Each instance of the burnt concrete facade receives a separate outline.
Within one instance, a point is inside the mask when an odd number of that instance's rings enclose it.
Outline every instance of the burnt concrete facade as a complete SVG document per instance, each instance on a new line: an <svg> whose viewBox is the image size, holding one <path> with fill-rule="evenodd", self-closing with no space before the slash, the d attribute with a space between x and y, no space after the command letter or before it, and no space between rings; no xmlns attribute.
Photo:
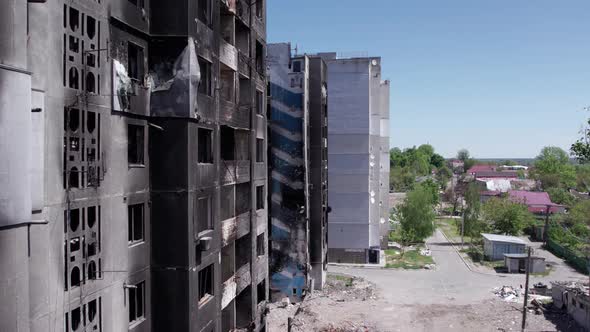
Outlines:
<svg viewBox="0 0 590 332"><path fill-rule="evenodd" d="M313 288L321 289L325 280L326 266L327 188L327 102L326 67L322 59L305 56L292 56L290 44L286 43L269 44L268 54L270 103L269 112L269 187L271 191L269 195L269 222L271 230L270 243L270 290L273 298L288 297L294 301L299 301Z"/></svg>
<svg viewBox="0 0 590 332"><path fill-rule="evenodd" d="M227 331L234 328L264 329L264 311L268 293L266 187L265 51L266 47L265 2L205 0L201 1L111 0L23 1L9 0L2 3L0 35L0 163L0 264L0 292L0 331L190 331Z"/></svg>

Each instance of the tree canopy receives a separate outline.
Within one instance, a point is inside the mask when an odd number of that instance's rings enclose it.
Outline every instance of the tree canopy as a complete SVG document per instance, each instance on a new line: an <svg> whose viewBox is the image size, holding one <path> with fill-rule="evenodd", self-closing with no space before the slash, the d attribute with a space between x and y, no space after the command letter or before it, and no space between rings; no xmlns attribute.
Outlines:
<svg viewBox="0 0 590 332"><path fill-rule="evenodd" d="M524 228L534 223L534 216L530 213L525 205L513 202L505 198L492 198L486 202L483 206L482 212L483 218L486 223L488 228L495 233L514 235L519 235Z"/></svg>
<svg viewBox="0 0 590 332"><path fill-rule="evenodd" d="M463 162L467 161L470 157L470 154L468 150L466 149L462 149L458 151L457 155L457 159L463 161Z"/></svg>
<svg viewBox="0 0 590 332"><path fill-rule="evenodd" d="M475 182L471 182L468 186L465 195L466 207L464 211L464 219L463 224L464 234L472 238L474 237L478 237L483 230L484 226L482 222L480 222L481 207L480 194L480 188Z"/></svg>
<svg viewBox="0 0 590 332"><path fill-rule="evenodd" d="M540 153L536 158L532 174L535 179L540 180L544 189L555 187L567 189L575 186L576 182L576 172L574 167L570 162L568 154L562 148L551 146L543 148Z"/></svg>
<svg viewBox="0 0 590 332"><path fill-rule="evenodd" d="M439 169L446 167L444 158L435 152L434 148L428 144L423 144L418 147L414 147L403 150L396 148L390 149L390 186L392 190L399 191L405 191L410 190L414 187L414 183L417 177L429 176L434 169Z"/></svg>
<svg viewBox="0 0 590 332"><path fill-rule="evenodd" d="M571 151L573 155L577 158L579 162L584 163L590 163L590 119L588 119L587 124L582 130L582 137L575 142L571 147Z"/></svg>
<svg viewBox="0 0 590 332"><path fill-rule="evenodd" d="M423 241L428 237L432 235L435 229L434 221L435 217L432 200L433 200L431 191L425 186L420 185L408 193L404 202L399 208L399 217L402 234L406 234L406 237L410 237L412 241Z"/></svg>

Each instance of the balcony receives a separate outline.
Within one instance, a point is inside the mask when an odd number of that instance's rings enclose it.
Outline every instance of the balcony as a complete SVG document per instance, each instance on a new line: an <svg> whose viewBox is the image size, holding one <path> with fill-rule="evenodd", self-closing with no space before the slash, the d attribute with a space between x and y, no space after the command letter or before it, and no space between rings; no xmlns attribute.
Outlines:
<svg viewBox="0 0 590 332"><path fill-rule="evenodd" d="M236 217L236 238L240 238L250 233L251 214L250 212L246 212L246 213L241 214Z"/></svg>
<svg viewBox="0 0 590 332"><path fill-rule="evenodd" d="M235 278L236 286L237 284L236 290L236 294L240 294L247 286L251 285L252 281L250 271L251 267L249 262L243 265L236 271Z"/></svg>
<svg viewBox="0 0 590 332"><path fill-rule="evenodd" d="M236 2L236 10L237 16L245 25L250 26L250 11L251 9L248 1L242 0L235 0Z"/></svg>
<svg viewBox="0 0 590 332"><path fill-rule="evenodd" d="M222 160L221 163L220 177L222 184L237 183L241 183L250 181L250 160L244 160L232 161Z"/></svg>
<svg viewBox="0 0 590 332"><path fill-rule="evenodd" d="M208 60L212 60L212 52L211 52L213 45L214 38L213 37L213 31L207 25L200 21L196 19L197 30L196 41L195 39L198 54L208 59Z"/></svg>
<svg viewBox="0 0 590 332"><path fill-rule="evenodd" d="M244 77L249 78L250 76L250 64L249 66L250 59L249 57L240 51L241 52L238 52L238 73Z"/></svg>
<svg viewBox="0 0 590 332"><path fill-rule="evenodd" d="M236 107L236 104L221 99L220 104L220 113L219 115L221 124L224 124L234 128L245 129L250 129L250 116L251 108L248 106Z"/></svg>
<svg viewBox="0 0 590 332"><path fill-rule="evenodd" d="M235 241L237 232L237 222L236 218L232 218L222 221L221 231L222 235L222 245L225 246Z"/></svg>
<svg viewBox="0 0 590 332"><path fill-rule="evenodd" d="M234 275L224 282L222 286L222 289L221 306L223 310L236 296L237 285L236 280Z"/></svg>
<svg viewBox="0 0 590 332"><path fill-rule="evenodd" d="M220 39L220 49L219 54L220 62L222 63L234 71L238 71L238 52L235 46L234 46L222 39Z"/></svg>

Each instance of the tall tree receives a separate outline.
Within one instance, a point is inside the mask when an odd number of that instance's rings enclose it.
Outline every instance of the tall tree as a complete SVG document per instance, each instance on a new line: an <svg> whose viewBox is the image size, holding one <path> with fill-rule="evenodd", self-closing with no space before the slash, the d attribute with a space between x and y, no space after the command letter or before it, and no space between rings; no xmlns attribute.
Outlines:
<svg viewBox="0 0 590 332"><path fill-rule="evenodd" d="M483 205L482 214L485 222L487 222L490 229L497 233L513 235L519 235L524 228L530 225L535 221L534 216L530 213L525 205L513 202L505 198L492 198Z"/></svg>
<svg viewBox="0 0 590 332"><path fill-rule="evenodd" d="M462 149L458 151L457 155L457 159L463 161L463 162L467 161L470 157L470 154L468 150L466 149Z"/></svg>
<svg viewBox="0 0 590 332"><path fill-rule="evenodd" d="M433 234L435 229L434 223L435 215L433 208L431 192L422 186L415 187L415 189L408 193L404 202L399 208L399 217L401 229L404 234L411 235L413 241L422 241Z"/></svg>
<svg viewBox="0 0 590 332"><path fill-rule="evenodd" d="M568 154L561 148L553 146L543 147L540 153L536 158L534 166L533 176L541 182L545 190L552 187L570 188L575 186L576 180L575 168L570 162Z"/></svg>
<svg viewBox="0 0 590 332"><path fill-rule="evenodd" d="M571 151L574 156L582 163L586 163L590 162L590 119L588 119L587 124L583 128L581 133L582 137L571 146ZM586 109L588 110L590 109L590 107Z"/></svg>
<svg viewBox="0 0 590 332"><path fill-rule="evenodd" d="M472 238L477 237L483 230L484 226L482 222L480 222L481 205L480 194L480 188L475 182L471 182L468 186L465 195L466 207L464 213L464 220L463 218L464 226L464 234Z"/></svg>
<svg viewBox="0 0 590 332"><path fill-rule="evenodd" d="M445 158L440 155L436 153L435 153L431 155L430 160L430 164L438 169L444 166L445 166Z"/></svg>

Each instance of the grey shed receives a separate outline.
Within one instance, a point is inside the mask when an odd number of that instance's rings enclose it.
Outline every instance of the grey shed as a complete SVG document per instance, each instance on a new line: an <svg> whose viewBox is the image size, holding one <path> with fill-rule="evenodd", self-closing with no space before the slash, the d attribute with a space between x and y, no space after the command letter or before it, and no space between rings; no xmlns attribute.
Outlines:
<svg viewBox="0 0 590 332"><path fill-rule="evenodd" d="M484 240L484 255L487 259L492 260L500 260L504 259L504 254L520 254L525 252L526 242L518 237L502 235L481 233Z"/></svg>

